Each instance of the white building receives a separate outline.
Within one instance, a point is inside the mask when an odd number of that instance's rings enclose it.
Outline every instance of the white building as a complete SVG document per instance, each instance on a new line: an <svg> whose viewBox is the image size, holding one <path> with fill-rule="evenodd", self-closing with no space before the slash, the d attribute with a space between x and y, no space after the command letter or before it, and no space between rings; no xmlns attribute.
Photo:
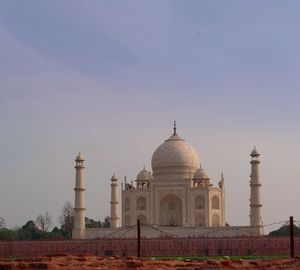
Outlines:
<svg viewBox="0 0 300 270"><path fill-rule="evenodd" d="M209 176L201 166L198 155L194 149L183 139L176 132L175 122L173 134L156 149L152 157L152 173L144 169L138 173L135 182L121 184L122 203L121 207L122 227L119 226L119 219L118 180L114 175L111 179L111 229L86 229L82 221L85 209L84 200L84 194L83 159L81 154L76 159L75 214L75 227L73 231L73 238L77 239L103 237L110 235L117 235L123 231L128 234L130 228L134 227L139 219L144 226L150 228L159 228L170 235L171 234L178 236L190 235L199 236L210 231L216 235L220 235L215 228L219 228L223 235L259 235L263 234L261 211L259 169L259 154L255 148L251 154L250 209L250 226L232 227L225 226L225 191L223 174L217 186L213 185ZM156 235L148 229L148 237ZM82 183L78 178L82 177Z"/></svg>
<svg viewBox="0 0 300 270"><path fill-rule="evenodd" d="M174 133L157 148L152 157L152 168L153 174L144 169L137 174L135 187L126 183L125 188L122 192L122 227L135 225L138 218L142 224L152 224L160 226L179 227L202 226L202 227L221 226L225 226L225 200L224 179L222 177L217 187L212 184L208 175L205 170L201 167L197 153L185 140L178 136L174 126Z"/></svg>

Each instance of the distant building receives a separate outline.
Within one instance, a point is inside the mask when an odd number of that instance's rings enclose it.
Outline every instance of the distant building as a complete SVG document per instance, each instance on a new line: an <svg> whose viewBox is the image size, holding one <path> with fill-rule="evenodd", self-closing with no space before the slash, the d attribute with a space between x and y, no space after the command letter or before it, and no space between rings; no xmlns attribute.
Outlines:
<svg viewBox="0 0 300 270"><path fill-rule="evenodd" d="M173 236L200 236L205 234L230 236L245 235L263 235L263 227L261 213L262 204L260 200L259 155L255 147L251 154L250 209L250 226L231 227L225 226L225 187L224 178L222 173L217 187L213 185L210 178L200 163L198 154L188 143L177 134L175 122L174 124L173 134L156 149L152 157L152 173L144 168L138 173L134 184L125 182L121 184L122 204L122 227L119 226L119 220L118 180L114 174L111 180L111 214L110 218L111 224L111 229L94 229L86 228L84 223L85 211L84 195L85 191L84 184L84 160L81 154L76 157L75 212L75 223L72 238L77 239L104 237L114 237L130 235L130 228L134 227L139 219L146 229L145 237L153 237L158 236L157 231Z"/></svg>

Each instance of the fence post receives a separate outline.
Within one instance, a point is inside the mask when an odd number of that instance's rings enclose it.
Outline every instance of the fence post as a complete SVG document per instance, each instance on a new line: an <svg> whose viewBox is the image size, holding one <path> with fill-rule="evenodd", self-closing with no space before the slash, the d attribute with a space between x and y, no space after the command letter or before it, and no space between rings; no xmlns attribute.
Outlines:
<svg viewBox="0 0 300 270"><path fill-rule="evenodd" d="M290 257L294 257L294 231L293 216L290 216Z"/></svg>

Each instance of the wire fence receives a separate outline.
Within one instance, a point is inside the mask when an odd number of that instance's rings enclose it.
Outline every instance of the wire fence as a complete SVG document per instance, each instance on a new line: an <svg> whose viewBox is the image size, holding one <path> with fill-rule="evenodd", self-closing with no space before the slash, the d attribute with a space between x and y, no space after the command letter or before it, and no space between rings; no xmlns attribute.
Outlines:
<svg viewBox="0 0 300 270"><path fill-rule="evenodd" d="M149 224L145 225L141 225L141 236L145 238L162 237L174 238L197 237L243 237L255 236L259 235L255 229L263 229L263 231L267 228L272 226L279 225L289 225L289 220L283 220L261 225L256 227L254 226L233 226L211 227L166 227L153 225ZM123 229L117 229L102 236L104 238L133 238L137 237L136 230L137 232L137 224L131 226L122 228ZM300 221L294 221L295 225L299 224L300 226ZM150 233L152 229L153 233Z"/></svg>
<svg viewBox="0 0 300 270"><path fill-rule="evenodd" d="M186 233L180 236L181 229L177 227L170 228L151 225L141 225L141 256L232 256L257 255L261 256L266 255L288 255L290 248L290 236L276 237L253 235L252 227L230 227L232 226L202 228L204 227L182 228ZM104 236L97 239L85 240L43 241L0 241L0 257L27 257L56 254L60 253L77 254L90 254L100 256L110 256L114 255L121 256L133 256L137 254L137 225L128 228L110 229ZM263 229L277 225L287 225L290 221L284 220L262 225ZM300 237L296 237L294 241L295 247L295 254L300 254ZM294 224L300 224L300 221L296 220ZM193 234L185 234L190 230ZM232 236L224 236L230 232ZM148 237L153 234L156 237ZM142 234L147 231L148 235ZM197 231L202 233L196 234Z"/></svg>

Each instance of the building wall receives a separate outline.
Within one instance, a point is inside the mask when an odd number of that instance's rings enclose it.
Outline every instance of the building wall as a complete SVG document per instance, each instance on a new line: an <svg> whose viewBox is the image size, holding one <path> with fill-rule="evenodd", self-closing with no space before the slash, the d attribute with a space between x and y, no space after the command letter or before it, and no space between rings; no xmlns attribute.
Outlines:
<svg viewBox="0 0 300 270"><path fill-rule="evenodd" d="M199 225L203 223L203 226L225 226L225 202L224 189L217 187L201 187L191 188L190 183L183 180L174 182L160 181L154 181L151 183L150 188L140 189L127 189L122 191L122 226L131 226L135 225L137 220L140 215L145 218L148 224L161 225L166 226L167 220L172 213L167 211L166 206L166 201L170 196L170 204L173 196L173 201L179 201L174 198L178 198L181 202L177 205L181 210L173 214L181 220L175 220L174 226L181 226L186 227ZM146 209L142 210L137 208L137 200L143 197L146 201ZM198 209L195 201L198 196L203 197L204 203L204 208ZM217 208L213 206L213 199L216 198L219 202ZM205 221L200 222L202 219Z"/></svg>
<svg viewBox="0 0 300 270"><path fill-rule="evenodd" d="M238 237L234 238L167 238L141 239L141 256L211 256L256 255L289 255L289 237L245 237L241 238ZM128 255L133 256L137 254L137 239L98 239L96 240L81 240L59 241L0 241L0 257L33 257L46 255L63 254L72 254L76 255L83 254L89 254L99 256L111 255L126 256ZM295 254L300 254L300 237L295 237Z"/></svg>
<svg viewBox="0 0 300 270"><path fill-rule="evenodd" d="M132 226L136 225L137 220L140 215L145 217L147 225L150 221L151 217L151 213L150 194L149 189L128 189L122 191L122 225L123 227ZM145 199L145 205L146 205L145 209L138 208L137 201L141 198ZM127 206L125 201L129 201L129 209ZM126 217L129 217L129 223L127 222L128 218Z"/></svg>
<svg viewBox="0 0 300 270"><path fill-rule="evenodd" d="M225 204L224 200L223 191L221 188L211 187L202 187L198 188L191 188L191 197L190 204L191 202L192 215L190 223L190 226L197 226L200 224L196 224L196 217L199 215L203 215L205 220L204 226L214 226L213 221L213 216L218 214L219 220L217 226L225 226L225 217L224 208L225 210L224 204ZM197 199L200 195L204 200L204 208L200 209L197 206ZM214 209L212 202L213 198L217 198L219 202L218 204L218 208Z"/></svg>
<svg viewBox="0 0 300 270"><path fill-rule="evenodd" d="M260 231L260 227L240 226L210 227L162 227L150 225L145 226L141 226L141 237L149 239L150 238L158 238L165 237L182 238L219 237L219 238L226 237L248 237L261 236ZM131 227L119 228L87 228L85 231L85 239L94 239L109 238L113 239L126 238L135 238L137 234L137 226L129 226Z"/></svg>

